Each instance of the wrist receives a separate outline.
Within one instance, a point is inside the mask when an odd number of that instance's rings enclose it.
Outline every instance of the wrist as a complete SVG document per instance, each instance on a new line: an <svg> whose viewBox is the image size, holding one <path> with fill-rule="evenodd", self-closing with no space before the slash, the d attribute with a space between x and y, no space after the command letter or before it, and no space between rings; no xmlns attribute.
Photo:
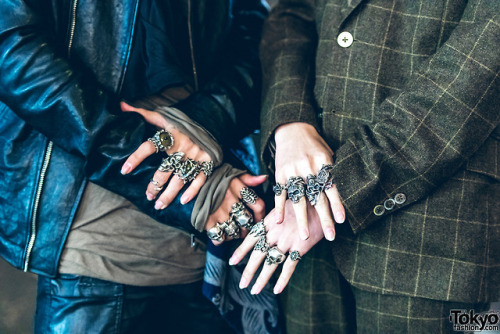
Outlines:
<svg viewBox="0 0 500 334"><path fill-rule="evenodd" d="M287 141L287 142L294 138L301 137L304 135L308 135L317 136L318 134L317 130L311 124L302 122L292 122L294 123L289 123L281 125L275 130L274 134L274 138L277 145L282 142Z"/></svg>

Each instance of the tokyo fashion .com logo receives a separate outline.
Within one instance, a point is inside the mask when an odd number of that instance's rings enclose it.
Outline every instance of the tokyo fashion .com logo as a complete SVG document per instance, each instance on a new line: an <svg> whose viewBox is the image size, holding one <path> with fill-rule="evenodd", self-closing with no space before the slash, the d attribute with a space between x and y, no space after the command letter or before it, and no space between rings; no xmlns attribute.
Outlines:
<svg viewBox="0 0 500 334"><path fill-rule="evenodd" d="M481 331L485 330L490 331L499 329L500 315L499 311L491 311L484 313L477 313L473 310L465 311L467 310L457 310L451 309L449 319L453 326L454 331Z"/></svg>

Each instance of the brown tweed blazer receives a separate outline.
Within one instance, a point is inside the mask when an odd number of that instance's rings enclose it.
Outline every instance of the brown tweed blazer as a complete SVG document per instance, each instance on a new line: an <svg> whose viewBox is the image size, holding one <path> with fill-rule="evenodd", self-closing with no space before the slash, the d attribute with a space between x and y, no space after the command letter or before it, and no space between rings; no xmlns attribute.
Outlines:
<svg viewBox="0 0 500 334"><path fill-rule="evenodd" d="M500 0L284 0L274 8L265 28L261 50L264 76L264 105L262 113L263 157L267 164L272 160L272 132L281 124L298 121L313 124L335 151L335 180L347 212L348 223L338 227L338 237L332 244L332 253L324 255L330 261L333 257L344 277L356 287L372 291L454 301L475 302L500 299L500 129ZM342 47L336 37L343 31L352 34L353 42L349 47Z"/></svg>

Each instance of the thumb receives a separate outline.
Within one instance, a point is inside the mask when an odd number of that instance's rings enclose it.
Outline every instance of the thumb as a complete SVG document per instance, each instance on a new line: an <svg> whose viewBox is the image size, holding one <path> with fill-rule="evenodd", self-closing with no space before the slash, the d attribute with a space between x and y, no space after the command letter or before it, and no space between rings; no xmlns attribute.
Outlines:
<svg viewBox="0 0 500 334"><path fill-rule="evenodd" d="M123 101L120 102L120 107L122 111L127 112L138 112L139 110L140 109L131 106L125 102Z"/></svg>
<svg viewBox="0 0 500 334"><path fill-rule="evenodd" d="M254 176L247 173L245 174L244 174L239 177L240 179L245 185L253 187L257 186L261 184L267 180L268 175L264 175Z"/></svg>

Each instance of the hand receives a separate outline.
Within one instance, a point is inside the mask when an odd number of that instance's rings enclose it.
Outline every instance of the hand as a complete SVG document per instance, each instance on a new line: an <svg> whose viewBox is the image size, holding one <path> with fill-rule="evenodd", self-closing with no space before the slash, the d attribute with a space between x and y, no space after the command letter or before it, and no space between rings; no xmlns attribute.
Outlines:
<svg viewBox="0 0 500 334"><path fill-rule="evenodd" d="M307 210L308 214L310 233L310 237L306 240L302 240L299 236L298 231L299 225L293 210L291 201L286 201L285 219L282 224L277 224L273 223L273 217L275 212L271 211L268 216L264 219L264 224L267 231L266 238L268 243L271 247L276 245L283 253L294 251L298 251L300 256L304 256L311 248L323 238L323 234L319 216L315 210ZM259 250L253 250L249 260L243 272L240 284L240 288L246 288L266 257L266 253ZM298 260L293 261L289 255L284 263L280 276L273 290L275 294L281 293L288 283L297 265ZM250 234L248 234L242 244L235 251L229 261L229 265L234 265L240 262L248 252L252 250L260 237ZM251 293L256 294L260 293L271 277L279 264L268 264L264 264L259 276L252 288Z"/></svg>
<svg viewBox="0 0 500 334"><path fill-rule="evenodd" d="M244 174L234 178L230 183L223 201L217 210L210 215L205 228L207 231L219 222L223 222L229 220L230 216L231 208L233 204L241 201L241 196L240 192L243 187L254 187L260 185L267 179L267 175L253 176L249 174ZM245 205L253 211L254 222L263 219L265 212L265 205L262 199L258 198L254 204L246 203ZM245 236L247 232L246 228L241 228L241 237ZM219 245L223 242L212 240L214 245ZM225 240L230 240L234 238L225 236Z"/></svg>
<svg viewBox="0 0 500 334"><path fill-rule="evenodd" d="M333 152L313 126L305 123L290 123L278 127L275 132L276 152L275 166L276 170L276 182L285 185L289 178L295 176L301 177L305 180L307 175L317 175L323 164L332 164ZM331 241L335 239L335 229L332 214L337 223L343 223L345 219L345 211L340 199L340 196L334 184L332 187L320 193L315 206L309 206L309 210L313 209L318 213L325 238ZM297 203L292 206L297 218L298 232L302 239L306 240L310 235L308 224L308 207L306 197L302 197ZM275 196L275 221L280 224L284 218L284 209L286 198L286 190L279 196Z"/></svg>
<svg viewBox="0 0 500 334"><path fill-rule="evenodd" d="M136 112L142 115L148 123L156 126L161 129L165 129L171 133L174 139L174 144L166 153L183 152L185 158L190 158L198 162L207 161L211 160L210 156L198 146L191 141L189 137L181 132L166 120L162 115L157 112L136 108L122 102L121 105L122 110L128 112ZM155 209L165 209L175 198L184 185L184 181L176 175L172 176L172 172L168 172L156 171L152 179L156 182L150 182L147 187L146 194L147 198L151 201L155 199L163 187L168 183L166 188L155 203ZM122 174L127 174L134 170L143 160L157 152L154 144L149 141L145 141L133 154L131 154L122 167ZM206 175L202 172L200 172L183 194L180 200L181 204L186 204L196 196L206 180Z"/></svg>

